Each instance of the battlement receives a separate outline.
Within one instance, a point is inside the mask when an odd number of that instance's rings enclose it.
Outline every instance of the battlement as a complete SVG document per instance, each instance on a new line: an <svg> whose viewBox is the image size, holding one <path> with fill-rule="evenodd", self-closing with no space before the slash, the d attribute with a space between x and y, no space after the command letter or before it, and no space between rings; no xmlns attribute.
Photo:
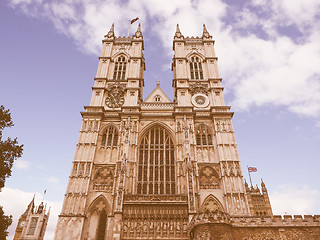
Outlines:
<svg viewBox="0 0 320 240"><path fill-rule="evenodd" d="M230 220L230 224L231 224L236 227L246 227L250 226L265 227L287 227L310 226L320 226L320 215L303 215L305 216L299 215L282 215L284 216L279 215L275 215L272 217L269 216L265 217L232 217Z"/></svg>

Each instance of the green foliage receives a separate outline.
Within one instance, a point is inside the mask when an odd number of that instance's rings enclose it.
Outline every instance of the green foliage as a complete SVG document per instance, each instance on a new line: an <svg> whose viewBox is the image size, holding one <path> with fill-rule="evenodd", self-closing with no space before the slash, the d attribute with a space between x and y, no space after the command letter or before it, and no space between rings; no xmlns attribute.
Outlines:
<svg viewBox="0 0 320 240"><path fill-rule="evenodd" d="M18 143L17 138L13 139L9 138L9 136L6 140L2 140L2 133L3 129L7 127L11 127L14 125L12 121L10 112L4 108L1 104L0 109L0 192L2 187L4 187L5 179L10 176L11 176L11 169L13 165L14 160L15 160L20 157L21 157L23 149L23 145L18 145Z"/></svg>
<svg viewBox="0 0 320 240"><path fill-rule="evenodd" d="M4 215L4 212L1 205L0 207L0 240L5 240L8 235L8 232L6 231L8 227L12 224L12 216L8 216Z"/></svg>
<svg viewBox="0 0 320 240"><path fill-rule="evenodd" d="M14 126L9 110L6 110L1 104L0 109L0 191L4 187L5 181L7 177L11 176L11 169L15 160L21 156L23 151L23 145L18 144L17 138L12 139L8 137L5 141L2 138L2 133L5 128ZM0 207L0 240L5 239L8 234L7 229L12 223L12 216L8 216L4 215L4 212L1 205Z"/></svg>

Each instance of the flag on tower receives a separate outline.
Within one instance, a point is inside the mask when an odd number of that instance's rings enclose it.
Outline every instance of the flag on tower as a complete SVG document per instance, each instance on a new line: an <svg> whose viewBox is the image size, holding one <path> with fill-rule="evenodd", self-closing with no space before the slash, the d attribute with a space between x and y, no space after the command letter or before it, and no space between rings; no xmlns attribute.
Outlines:
<svg viewBox="0 0 320 240"><path fill-rule="evenodd" d="M138 20L139 20L139 17L135 17L137 18L131 20L131 24L132 24Z"/></svg>
<svg viewBox="0 0 320 240"><path fill-rule="evenodd" d="M257 172L257 168L255 167L248 167L248 171L251 172Z"/></svg>

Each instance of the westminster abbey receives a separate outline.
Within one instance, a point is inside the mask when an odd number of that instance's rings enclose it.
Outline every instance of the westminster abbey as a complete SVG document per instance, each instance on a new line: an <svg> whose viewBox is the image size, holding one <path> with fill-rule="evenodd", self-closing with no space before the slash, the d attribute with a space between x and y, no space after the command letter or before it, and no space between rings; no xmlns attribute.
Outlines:
<svg viewBox="0 0 320 240"><path fill-rule="evenodd" d="M159 81L149 96L143 102L143 94L145 61L143 53L144 45L140 24L133 37L116 37L113 26L104 38L96 78L95 76L90 105L84 107L85 111L81 112L83 121L62 209L56 227L55 240L134 240L143 239L186 240L190 239L199 240L289 240L293 239L313 240L320 239L320 216L273 216L266 187L262 181L260 188L250 186L244 181L237 148L232 121L233 113L224 101L222 81L218 72L217 59L214 48L214 41L204 25L201 37L184 37L177 26L173 41L174 56L172 61L174 100L170 100L161 88Z"/></svg>

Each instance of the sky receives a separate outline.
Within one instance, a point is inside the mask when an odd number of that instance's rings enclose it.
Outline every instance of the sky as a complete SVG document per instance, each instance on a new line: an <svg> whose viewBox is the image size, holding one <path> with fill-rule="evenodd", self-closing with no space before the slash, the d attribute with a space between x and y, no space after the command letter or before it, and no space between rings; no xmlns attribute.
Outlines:
<svg viewBox="0 0 320 240"><path fill-rule="evenodd" d="M248 179L246 165L257 167L258 171L252 174L253 184L260 184L261 177L267 185L274 214L320 214L319 158L320 134L320 2L316 0L231 0L102 0L91 1L79 0L2 0L0 4L0 103L10 110L15 126L4 131L5 136L18 137L19 142L24 144L23 157L15 162L11 176L0 194L0 203L7 214L13 215L14 222L9 229L10 235L8 239L12 239L18 219L35 193L37 205L43 200L52 208L45 239L53 240L55 226L64 196L81 124L81 110L90 103L91 92L101 50L101 41L114 22L116 36L126 36L128 31L132 36L137 28L137 22L129 27L129 21L136 17L140 18L145 45L144 53L146 61L144 100L159 81L168 96L173 99L171 63L173 54L172 42L177 22L184 36L201 36L203 22L215 40L215 46L220 74L223 80L225 101L235 113L233 122L244 178Z"/></svg>

